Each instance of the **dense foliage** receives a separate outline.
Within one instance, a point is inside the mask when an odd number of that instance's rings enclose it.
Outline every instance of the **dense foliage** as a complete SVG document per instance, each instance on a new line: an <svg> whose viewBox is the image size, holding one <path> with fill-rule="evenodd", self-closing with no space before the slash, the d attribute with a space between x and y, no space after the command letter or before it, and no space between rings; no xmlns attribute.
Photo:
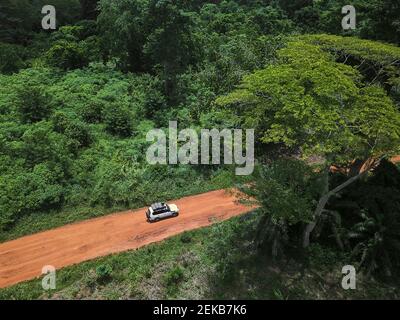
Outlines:
<svg viewBox="0 0 400 320"><path fill-rule="evenodd" d="M287 249L303 245L307 252L310 242L336 245L369 272L393 275L399 271L399 170L383 160L400 153L400 3L390 0L352 1L357 10L357 29L345 31L341 27L343 0L217 0L213 1L195 0L57 0L52 2L57 10L57 30L41 30L41 8L46 1L3 0L0 5L0 240L91 216L70 215L70 211L108 212L114 209L134 207L212 189L228 187L236 183L261 206L261 216L254 231L257 244L275 257L284 257ZM258 169L245 181L236 179L231 166L150 166L145 158L147 148L146 133L153 128L167 128L169 120L178 120L180 128L255 128ZM182 270L175 268L162 280L176 289L184 276ZM97 274L105 280L113 269L98 267Z"/></svg>

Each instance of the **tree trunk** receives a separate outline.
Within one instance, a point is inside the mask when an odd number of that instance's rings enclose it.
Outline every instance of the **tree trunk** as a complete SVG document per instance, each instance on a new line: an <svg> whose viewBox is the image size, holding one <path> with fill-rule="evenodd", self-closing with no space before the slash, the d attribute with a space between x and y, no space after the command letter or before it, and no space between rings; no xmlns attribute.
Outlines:
<svg viewBox="0 0 400 320"><path fill-rule="evenodd" d="M314 221L308 224L307 225L304 232L303 241L303 248L307 248L309 246L310 242L310 235L311 233L314 229L316 225L317 220L323 211L325 207L325 206L332 195L330 191L328 193L321 197L317 206L317 207L314 212Z"/></svg>
<svg viewBox="0 0 400 320"><path fill-rule="evenodd" d="M315 210L313 215L314 221L308 224L305 229L303 236L303 248L307 248L310 243L310 234L314 229L316 225L318 219L321 215L327 203L331 197L344 189L367 174L368 172L379 164L382 158L378 159L379 160L369 159L367 160L364 165L361 172L347 180L343 183L332 190L328 192L321 197Z"/></svg>

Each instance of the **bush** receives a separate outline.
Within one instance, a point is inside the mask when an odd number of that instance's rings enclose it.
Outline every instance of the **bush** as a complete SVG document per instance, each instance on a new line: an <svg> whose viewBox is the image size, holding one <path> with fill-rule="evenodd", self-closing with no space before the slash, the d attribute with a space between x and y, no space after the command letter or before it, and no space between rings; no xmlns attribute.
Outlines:
<svg viewBox="0 0 400 320"><path fill-rule="evenodd" d="M68 70L80 68L87 66L92 61L98 61L100 57L99 54L99 39L94 35L89 35L93 33L93 26L88 29L84 26L63 26L58 31L53 34L52 39L53 43L49 50L45 53L45 60L52 66L60 68L64 70Z"/></svg>
<svg viewBox="0 0 400 320"><path fill-rule="evenodd" d="M9 152L16 158L23 158L25 166L32 169L35 165L46 162L54 166L60 166L66 170L69 165L71 158L70 159L71 154L68 148L68 140L65 136L54 131L50 122L41 121L29 126L28 127L20 138L16 143L10 143L14 148Z"/></svg>
<svg viewBox="0 0 400 320"><path fill-rule="evenodd" d="M78 43L74 42L70 42L63 40L59 41L50 48L46 54L46 60L51 66L58 67L62 69L67 70L81 68L87 65L88 61L82 48Z"/></svg>
<svg viewBox="0 0 400 320"><path fill-rule="evenodd" d="M60 173L55 167L51 169L43 164L35 166L32 171L25 171L20 170L17 174L13 174L0 176L0 230L4 229L21 216L25 214L29 214L40 209L49 209L58 206L62 201L64 192L63 187L58 181Z"/></svg>
<svg viewBox="0 0 400 320"><path fill-rule="evenodd" d="M81 113L84 120L85 121L89 123L98 123L102 121L103 120L102 115L103 103L100 101L88 101L87 105L83 108L82 109Z"/></svg>
<svg viewBox="0 0 400 320"><path fill-rule="evenodd" d="M62 111L58 111L53 115L52 119L55 129L55 131L63 134L70 140L70 144L73 146L73 151L80 148L89 146L92 140L90 133L86 125L83 123L73 115L72 116Z"/></svg>
<svg viewBox="0 0 400 320"><path fill-rule="evenodd" d="M314 172L312 168L302 161L288 158L275 161L268 165L257 167L255 173L255 182L241 189L246 193L246 194L256 200L261 207L262 216L259 221L258 227L255 238L260 248L265 248L271 255L273 259L283 257L290 246L298 246L300 238L302 224L306 223L311 220L315 202L319 198L319 194L321 190L321 183L318 173Z"/></svg>
<svg viewBox="0 0 400 320"><path fill-rule="evenodd" d="M359 181L353 188L342 194L340 198L331 203L330 208L337 211L341 218L337 227L342 231L340 234L344 243L345 248L359 264L360 267L368 273L373 273L388 277L400 274L400 170L393 164L387 161L383 161L379 167L375 169L373 175L363 181Z"/></svg>
<svg viewBox="0 0 400 320"><path fill-rule="evenodd" d="M99 283L100 282L106 281L111 279L112 271L113 271L111 266L107 264L102 264L96 267L96 272L98 279Z"/></svg>
<svg viewBox="0 0 400 320"><path fill-rule="evenodd" d="M21 68L25 67L24 56L25 48L21 46L3 43L0 43L0 73L9 74L16 72Z"/></svg>
<svg viewBox="0 0 400 320"><path fill-rule="evenodd" d="M189 233L188 232L184 232L181 236L180 239L182 243L189 243L193 240L192 239Z"/></svg>
<svg viewBox="0 0 400 320"><path fill-rule="evenodd" d="M312 243L309 247L307 251L309 255L308 258L311 268L319 268L323 267L328 269L330 268L340 261L346 259L343 259L344 254L338 252L327 246L323 246L317 243Z"/></svg>
<svg viewBox="0 0 400 320"><path fill-rule="evenodd" d="M184 277L184 270L179 266L175 266L167 272L164 276L164 281L166 288L167 293L168 295L173 296L177 294L179 284L183 281Z"/></svg>
<svg viewBox="0 0 400 320"><path fill-rule="evenodd" d="M133 163L134 159L129 159L130 161L121 160L117 154L116 156L109 160L101 160L95 170L94 176L95 184L92 191L91 197L92 204L101 204L107 207L112 207L118 205L126 207L130 206L134 204L137 205L139 201L143 201L145 195L141 187L143 180L143 172L137 163ZM124 146L122 143L121 148L121 153Z"/></svg>
<svg viewBox="0 0 400 320"><path fill-rule="evenodd" d="M179 266L175 266L175 267L168 271L165 276L165 281L167 285L176 285L183 280L184 276L184 270Z"/></svg>
<svg viewBox="0 0 400 320"><path fill-rule="evenodd" d="M131 114L127 108L119 105L115 103L107 104L103 110L104 116L104 123L105 121L107 131L112 134L117 135L123 137L129 137L132 133L132 123Z"/></svg>
<svg viewBox="0 0 400 320"><path fill-rule="evenodd" d="M18 90L16 94L16 108L22 122L25 123L32 123L40 121L47 118L50 114L50 99L46 94L44 88L37 86L24 86Z"/></svg>

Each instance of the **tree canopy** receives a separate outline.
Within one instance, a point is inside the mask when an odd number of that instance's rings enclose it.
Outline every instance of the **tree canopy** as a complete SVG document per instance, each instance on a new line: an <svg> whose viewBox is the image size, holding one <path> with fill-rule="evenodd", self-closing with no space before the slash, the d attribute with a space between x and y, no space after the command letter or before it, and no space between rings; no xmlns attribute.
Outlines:
<svg viewBox="0 0 400 320"><path fill-rule="evenodd" d="M245 127L257 127L262 143L282 143L289 147L299 147L304 157L319 155L329 159L328 164L348 162L356 158L365 158L396 154L399 150L400 140L400 113L395 103L390 97L382 84L363 82L365 78L358 68L338 61L335 55L326 50L330 46L322 42L322 45L311 43L302 39L295 39L288 42L286 47L278 51L278 62L244 78L238 89L226 96L218 99L220 105L230 105L242 114ZM363 43L357 48L353 43L349 48L338 41L342 51L370 58L382 64L391 64L397 51L397 47L384 46L385 50L379 51L379 55L374 55L373 50L380 50L369 42ZM312 41L323 38L311 37Z"/></svg>

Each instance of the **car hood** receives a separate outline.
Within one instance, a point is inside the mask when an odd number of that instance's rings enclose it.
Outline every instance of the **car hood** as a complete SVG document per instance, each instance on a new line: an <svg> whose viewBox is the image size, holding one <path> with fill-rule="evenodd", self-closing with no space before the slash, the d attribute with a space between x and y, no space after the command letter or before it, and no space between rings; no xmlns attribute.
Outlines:
<svg viewBox="0 0 400 320"><path fill-rule="evenodd" d="M169 204L169 207L171 211L179 212L177 211L179 211L178 207L174 204Z"/></svg>

